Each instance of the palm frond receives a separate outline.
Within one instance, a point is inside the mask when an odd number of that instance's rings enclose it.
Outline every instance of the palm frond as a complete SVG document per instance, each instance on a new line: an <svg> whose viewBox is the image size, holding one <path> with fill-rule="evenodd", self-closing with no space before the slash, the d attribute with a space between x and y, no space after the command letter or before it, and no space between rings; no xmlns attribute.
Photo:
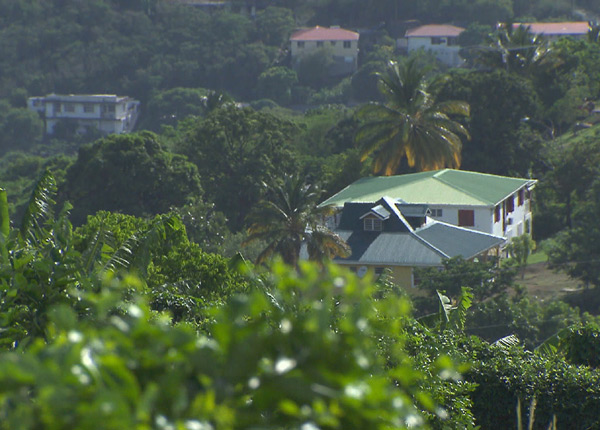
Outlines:
<svg viewBox="0 0 600 430"><path fill-rule="evenodd" d="M510 347L518 345L520 342L517 336L513 334L506 336L499 339L494 342L494 345L497 345L503 347Z"/></svg>
<svg viewBox="0 0 600 430"><path fill-rule="evenodd" d="M20 236L22 240L30 243L39 242L42 238L44 234L43 225L54 217L53 209L55 202L53 199L57 191L57 186L53 175L47 170L38 181L33 190L21 222L20 231Z"/></svg>

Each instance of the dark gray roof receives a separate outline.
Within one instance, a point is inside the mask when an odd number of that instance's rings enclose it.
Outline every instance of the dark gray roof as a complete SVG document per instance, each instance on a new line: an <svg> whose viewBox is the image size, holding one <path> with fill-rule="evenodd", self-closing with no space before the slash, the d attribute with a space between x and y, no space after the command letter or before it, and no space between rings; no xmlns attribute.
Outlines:
<svg viewBox="0 0 600 430"><path fill-rule="evenodd" d="M358 264L400 265L413 266L440 266L443 259L449 257L410 232L400 233L373 232L357 231L345 231L335 230L348 244L352 250L352 254L347 258L336 258L335 261L342 262L352 262Z"/></svg>
<svg viewBox="0 0 600 430"><path fill-rule="evenodd" d="M482 253L494 247L501 245L505 242L504 238L473 230L459 227L449 224L441 222L434 222L415 230L414 234L418 236L446 254L451 257L460 256L466 259L473 258Z"/></svg>
<svg viewBox="0 0 600 430"><path fill-rule="evenodd" d="M336 258L336 261L359 264L402 265L411 266L440 266L443 259L458 256L469 259L504 243L504 238L436 221L413 230L409 220L419 220L427 211L427 205L409 205L397 203L392 199L385 197L374 203L345 203L340 223L336 232L351 247L352 253L348 258ZM382 224L383 231L365 231L362 217L373 212L381 217L387 217ZM407 211L414 216L406 218L403 211Z"/></svg>
<svg viewBox="0 0 600 430"><path fill-rule="evenodd" d="M362 217L373 209L378 204L368 203L346 203L342 212L342 215L338 226L338 230L358 231L364 229ZM382 206L391 216L382 223L384 233L385 232L409 232L410 228L401 217L398 217L393 209L386 205L387 206Z"/></svg>

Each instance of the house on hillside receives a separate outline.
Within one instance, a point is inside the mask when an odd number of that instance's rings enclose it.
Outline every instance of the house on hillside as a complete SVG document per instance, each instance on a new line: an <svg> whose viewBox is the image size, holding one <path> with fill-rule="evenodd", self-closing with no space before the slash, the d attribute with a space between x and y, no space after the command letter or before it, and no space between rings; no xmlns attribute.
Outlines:
<svg viewBox="0 0 600 430"><path fill-rule="evenodd" d="M367 177L358 180L323 202L320 206L332 205L338 209L338 213L330 221L328 226L335 229L339 227L342 210L346 203L374 203L387 196L397 203L427 206L430 212L426 222L440 221L444 223L510 239L532 231L532 215L531 210L532 192L537 180L515 178L451 169L393 176Z"/></svg>
<svg viewBox="0 0 600 430"><path fill-rule="evenodd" d="M555 41L562 37L572 37L578 39L582 39L586 38L588 33L591 28L588 22L584 21L580 21L576 22L563 22L541 23L540 22L534 23L513 23L513 28L515 29L521 26L529 27L531 33L538 35L542 35L550 41ZM503 26L506 24L498 24L498 26Z"/></svg>
<svg viewBox="0 0 600 430"><path fill-rule="evenodd" d="M333 58L334 64L330 71L331 75L339 75L350 74L356 71L358 64L358 49L359 33L333 26L328 28L317 26L312 28L304 29L295 32L290 36L292 66L296 67L305 56L316 52L322 50Z"/></svg>
<svg viewBox="0 0 600 430"><path fill-rule="evenodd" d="M414 287L416 283L414 268L441 267L444 259L459 256L471 260L475 258L484 259L491 255L499 255L500 250L505 243L505 238L436 221L427 221L428 209L426 205L398 203L396 199L384 197L372 203L346 202L343 207L339 224L335 231L351 247L351 255L346 258L337 257L334 261L355 271L361 276L369 270L378 274L390 268L394 282L404 287Z"/></svg>
<svg viewBox="0 0 600 430"><path fill-rule="evenodd" d="M443 25L431 24L416 27L406 31L405 38L406 47L409 53L421 49L433 53L439 61L451 67L457 67L463 64L464 60L459 55L460 47L458 43L458 36L466 29L450 25Z"/></svg>
<svg viewBox="0 0 600 430"><path fill-rule="evenodd" d="M63 95L51 94L44 97L29 97L28 102L28 108L39 113L45 124L45 131L46 135L52 135L57 124L63 122L74 124L77 132L83 133L90 129L97 129L103 134L118 134L132 132L140 112L140 102L129 97L105 94L93 95Z"/></svg>

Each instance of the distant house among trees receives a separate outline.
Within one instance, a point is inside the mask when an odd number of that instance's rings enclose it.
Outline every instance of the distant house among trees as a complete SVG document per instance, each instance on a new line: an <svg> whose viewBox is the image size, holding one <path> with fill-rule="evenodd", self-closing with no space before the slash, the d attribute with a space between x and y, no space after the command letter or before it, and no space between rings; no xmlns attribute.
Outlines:
<svg viewBox="0 0 600 430"><path fill-rule="evenodd" d="M458 36L466 29L451 25L442 25L432 24L417 27L407 30L405 35L406 41L406 46L409 53L422 49L432 52L439 61L451 67L456 67L461 65L464 61L459 55L460 47L458 43Z"/></svg>
<svg viewBox="0 0 600 430"><path fill-rule="evenodd" d="M428 222L439 221L460 227L466 228L509 239L518 236L531 233L532 227L531 197L537 180L515 178L451 169L392 176L367 177L358 180L323 202L320 206L333 205L341 211L345 203L351 202L360 203L373 203L386 196L398 203L424 205L428 208ZM329 227L337 228L339 223L339 213L333 226Z"/></svg>
<svg viewBox="0 0 600 430"><path fill-rule="evenodd" d="M445 259L459 256L469 261L476 258L485 260L489 256L498 256L505 243L505 238L471 229L458 227L451 224L428 219L429 211L427 205L401 203L391 197L384 197L373 203L346 202L343 207L339 224L335 231L347 244L351 250L350 255L333 259L336 263L348 267L360 276L370 269L378 275L388 268L395 282L404 287L413 287L418 283L415 274L414 268L433 267L441 268Z"/></svg>
<svg viewBox="0 0 600 430"><path fill-rule="evenodd" d="M542 35L550 41L554 41L562 37L571 37L579 39L583 39L586 38L588 33L591 28L588 22L584 21L578 21L574 22L559 22L543 23L539 22L535 23L513 23L513 30L521 26L528 27L530 32L535 35ZM499 26L503 26L506 24L499 24Z"/></svg>
<svg viewBox="0 0 600 430"><path fill-rule="evenodd" d="M301 61L308 56L321 52L333 60L330 70L330 75L340 75L351 74L357 70L358 50L359 33L333 26L328 28L317 26L316 27L299 30L293 33L290 38L291 48L292 67L297 68Z"/></svg>
<svg viewBox="0 0 600 430"><path fill-rule="evenodd" d="M51 94L44 97L29 97L28 102L28 108L39 113L44 121L46 135L54 135L56 125L60 123L71 124L76 132L83 133L91 129L96 129L102 134L118 134L132 132L139 115L140 102L129 97L105 94L95 95L63 95Z"/></svg>

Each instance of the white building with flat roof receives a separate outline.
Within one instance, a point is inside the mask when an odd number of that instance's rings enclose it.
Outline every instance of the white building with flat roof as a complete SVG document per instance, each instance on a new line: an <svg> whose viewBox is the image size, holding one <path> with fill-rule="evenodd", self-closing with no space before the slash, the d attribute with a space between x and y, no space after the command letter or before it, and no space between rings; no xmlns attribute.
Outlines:
<svg viewBox="0 0 600 430"><path fill-rule="evenodd" d="M28 102L28 108L39 113L45 123L45 134L53 135L56 124L60 122L73 122L77 124L76 132L83 133L90 129L97 129L103 134L120 134L132 131L138 118L140 110L140 102L129 97L106 94L88 95L63 95L51 94L44 97L29 97Z"/></svg>

